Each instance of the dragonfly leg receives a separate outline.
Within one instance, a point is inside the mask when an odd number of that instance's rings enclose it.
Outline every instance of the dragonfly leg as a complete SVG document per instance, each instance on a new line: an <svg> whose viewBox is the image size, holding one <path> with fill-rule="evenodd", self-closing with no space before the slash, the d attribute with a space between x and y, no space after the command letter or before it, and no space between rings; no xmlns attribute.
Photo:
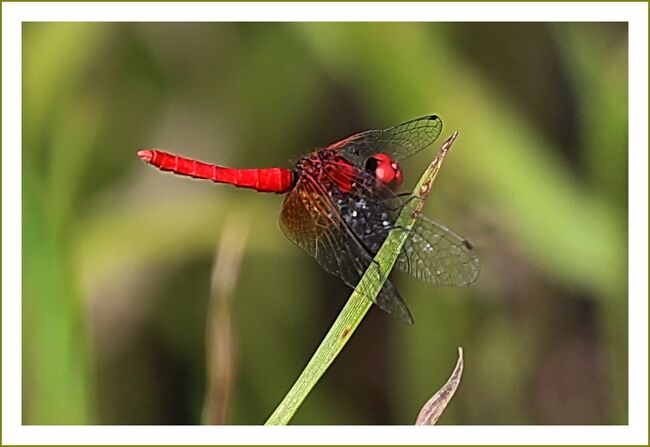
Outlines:
<svg viewBox="0 0 650 447"><path fill-rule="evenodd" d="M391 230L396 229L398 229L404 231L408 233L412 233L414 229L410 228L404 227L400 225L392 225L394 226L390 227Z"/></svg>
<svg viewBox="0 0 650 447"><path fill-rule="evenodd" d="M373 204L380 206L388 211L393 212L397 212L401 210L403 206L403 202L400 201L397 205L395 205L388 202L392 199L395 199L395 197L387 198L379 198L367 197L364 199Z"/></svg>
<svg viewBox="0 0 650 447"><path fill-rule="evenodd" d="M397 215L401 214L404 209L408 206L409 206L412 201L418 197L411 195L408 199L404 201L399 203L398 205L391 207L386 206L390 211L396 213L395 219Z"/></svg>
<svg viewBox="0 0 650 447"><path fill-rule="evenodd" d="M420 200L424 200L424 197L420 196L416 194L408 193L404 194L408 196L408 199L401 203L403 203L403 206L409 203L413 200L417 199Z"/></svg>
<svg viewBox="0 0 650 447"><path fill-rule="evenodd" d="M381 281L385 281L387 278L387 276L382 272L380 264L374 259L372 259L372 264L376 266L376 270L378 274Z"/></svg>

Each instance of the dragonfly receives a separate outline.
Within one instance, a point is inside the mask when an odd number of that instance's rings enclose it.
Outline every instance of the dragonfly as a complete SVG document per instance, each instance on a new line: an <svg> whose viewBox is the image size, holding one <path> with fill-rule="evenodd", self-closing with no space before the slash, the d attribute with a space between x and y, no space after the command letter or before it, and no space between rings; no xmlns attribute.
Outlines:
<svg viewBox="0 0 650 447"><path fill-rule="evenodd" d="M280 216L280 227L286 237L312 256L324 270L342 279L345 284L354 288L368 268L375 262L374 257L391 230L398 228L395 223L400 213L413 197L396 192L403 181L403 173L399 162L429 147L442 132L442 120L436 115L427 115L389 128L358 133L323 148L318 148L300 158L293 168L235 169L195 160L156 149L141 150L136 154L144 161L163 171L259 191L286 194ZM406 241L394 264L396 268L432 285L461 287L474 284L479 272L479 259L473 244L467 239L419 213L412 229L408 230ZM413 323L412 315L400 294L390 279L386 279L374 302L379 308L409 324Z"/></svg>

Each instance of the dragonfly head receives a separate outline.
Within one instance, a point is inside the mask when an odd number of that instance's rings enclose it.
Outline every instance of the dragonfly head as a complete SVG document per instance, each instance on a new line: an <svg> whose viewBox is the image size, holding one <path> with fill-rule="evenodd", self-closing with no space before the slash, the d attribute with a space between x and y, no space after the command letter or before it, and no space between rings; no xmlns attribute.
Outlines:
<svg viewBox="0 0 650 447"><path fill-rule="evenodd" d="M403 181L403 176L401 168L398 163L385 154L381 153L377 153L368 158L365 165L366 171L373 175L379 181L393 190L397 190Z"/></svg>

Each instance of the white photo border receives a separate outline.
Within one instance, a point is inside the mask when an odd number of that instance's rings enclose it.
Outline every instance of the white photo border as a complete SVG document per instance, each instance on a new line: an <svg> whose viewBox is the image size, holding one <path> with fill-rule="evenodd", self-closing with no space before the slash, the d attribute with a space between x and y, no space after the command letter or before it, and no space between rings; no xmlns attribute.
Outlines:
<svg viewBox="0 0 650 447"><path fill-rule="evenodd" d="M274 3L67 3L2 3L2 10L2 281L2 440L4 444L155 444L162 445L179 444L378 444L486 444L490 445L555 444L647 444L648 436L648 3L631 3L554 3ZM629 238L629 315L629 426L457 426L405 427L314 426L310 427L215 426L21 426L22 403L21 348L22 231L21 172L21 83L22 23L28 21L77 21L82 22L141 21L212 21L386 21L436 22L447 21L533 21L572 22L624 21L629 23Z"/></svg>

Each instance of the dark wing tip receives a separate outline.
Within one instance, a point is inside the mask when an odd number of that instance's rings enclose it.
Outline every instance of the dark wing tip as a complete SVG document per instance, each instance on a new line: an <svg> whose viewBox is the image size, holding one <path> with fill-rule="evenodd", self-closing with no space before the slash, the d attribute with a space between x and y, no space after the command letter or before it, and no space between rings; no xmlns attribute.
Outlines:
<svg viewBox="0 0 650 447"><path fill-rule="evenodd" d="M468 239L464 238L463 237L462 243L468 250L473 251L475 247L474 246Z"/></svg>
<svg viewBox="0 0 650 447"><path fill-rule="evenodd" d="M471 266L469 271L470 275L467 280L462 286L470 286L475 283L479 275L480 269L480 264L479 257L477 252L476 247L468 238L462 237L460 241L465 251L469 257L468 265Z"/></svg>
<svg viewBox="0 0 650 447"><path fill-rule="evenodd" d="M432 114L413 121L427 121L426 126L431 127L437 130L436 140L438 136L442 132L443 124L442 119L436 114Z"/></svg>
<svg viewBox="0 0 650 447"><path fill-rule="evenodd" d="M421 123L425 121L435 121L436 125L442 126L442 119L436 114L429 114L412 119L393 127L398 127L402 125L420 122Z"/></svg>
<svg viewBox="0 0 650 447"><path fill-rule="evenodd" d="M442 125L442 120L439 115L435 114L429 114L412 119L403 124L415 122L432 121L439 123L439 125Z"/></svg>
<svg viewBox="0 0 650 447"><path fill-rule="evenodd" d="M424 119L431 121L436 121L441 127L442 125L442 119L436 114L430 114L432 115L425 116Z"/></svg>

